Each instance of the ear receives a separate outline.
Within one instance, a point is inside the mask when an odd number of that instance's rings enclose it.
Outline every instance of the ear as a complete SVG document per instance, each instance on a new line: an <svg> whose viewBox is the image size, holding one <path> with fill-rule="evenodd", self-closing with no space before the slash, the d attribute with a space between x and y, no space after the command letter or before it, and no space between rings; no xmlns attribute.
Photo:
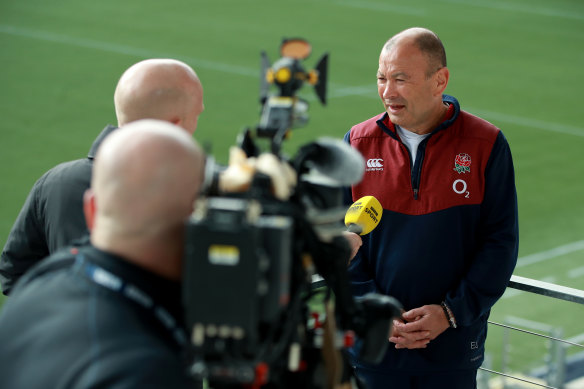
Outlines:
<svg viewBox="0 0 584 389"><path fill-rule="evenodd" d="M447 67L444 67L440 69L434 74L435 85L436 89L435 90L435 94L441 96L446 88L449 80L449 71Z"/></svg>
<svg viewBox="0 0 584 389"><path fill-rule="evenodd" d="M95 197L94 193L91 188L85 191L83 199L83 208L84 214L86 221L87 227L90 232L93 228L95 220L96 210Z"/></svg>

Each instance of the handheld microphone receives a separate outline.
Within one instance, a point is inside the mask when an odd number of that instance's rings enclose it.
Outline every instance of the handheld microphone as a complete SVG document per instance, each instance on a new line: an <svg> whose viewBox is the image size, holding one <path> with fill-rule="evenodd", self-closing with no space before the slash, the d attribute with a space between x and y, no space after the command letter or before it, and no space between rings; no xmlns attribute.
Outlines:
<svg viewBox="0 0 584 389"><path fill-rule="evenodd" d="M356 233L360 235L365 235L372 231L378 224L381 218L383 209L379 201L373 196L364 196L353 203L346 213L344 221L346 226L348 227L347 231Z"/></svg>

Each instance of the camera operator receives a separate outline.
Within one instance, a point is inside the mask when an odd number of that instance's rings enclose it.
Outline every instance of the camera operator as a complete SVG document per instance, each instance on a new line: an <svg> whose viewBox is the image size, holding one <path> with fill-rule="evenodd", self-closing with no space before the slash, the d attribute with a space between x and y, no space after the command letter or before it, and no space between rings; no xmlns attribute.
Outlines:
<svg viewBox="0 0 584 389"><path fill-rule="evenodd" d="M180 288L185 219L190 215L203 178L204 162L203 153L189 135L177 126L159 120L141 120L120 128L108 137L97 152L91 186L84 194L84 210L90 233L90 243L60 251L34 267L19 281L0 315L0 386L8 388L90 388L101 387L132 388L187 388L193 385L185 375L180 352L187 341L183 328Z"/></svg>
<svg viewBox="0 0 584 389"><path fill-rule="evenodd" d="M3 294L8 295L16 281L32 266L50 254L87 234L87 229L82 210L82 201L83 193L89 186L94 156L100 144L116 127L107 125L93 143L87 158L62 163L47 171L33 186L8 237L0 259L0 282ZM192 68L180 61L169 59L148 59L135 64L125 71L118 82L113 99L119 127L136 120L148 118L167 121L181 127L191 134L196 130L198 117L203 110L203 92L201 82Z"/></svg>

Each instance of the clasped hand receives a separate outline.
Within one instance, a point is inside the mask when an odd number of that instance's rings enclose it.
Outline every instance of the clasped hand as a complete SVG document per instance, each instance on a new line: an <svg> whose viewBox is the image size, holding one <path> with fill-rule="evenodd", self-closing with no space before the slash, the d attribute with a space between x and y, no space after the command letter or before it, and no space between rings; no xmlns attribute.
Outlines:
<svg viewBox="0 0 584 389"><path fill-rule="evenodd" d="M401 320L394 320L392 329L389 337L389 341L395 344L395 349L409 349L426 348L429 342L437 337L449 327L448 321L441 306L439 305L426 305L403 313Z"/></svg>

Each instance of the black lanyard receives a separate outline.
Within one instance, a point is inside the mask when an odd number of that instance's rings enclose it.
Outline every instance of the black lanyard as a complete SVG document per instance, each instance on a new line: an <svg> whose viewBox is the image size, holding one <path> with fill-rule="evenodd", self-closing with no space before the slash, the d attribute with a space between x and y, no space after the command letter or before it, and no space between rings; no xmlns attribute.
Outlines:
<svg viewBox="0 0 584 389"><path fill-rule="evenodd" d="M174 340L182 347L187 344L187 338L185 332L177 323L176 319L163 307L159 305L145 292L133 284L93 263L86 261L82 253L78 253L75 259L75 267L89 280L96 284L118 293L141 306L150 312L171 334Z"/></svg>

